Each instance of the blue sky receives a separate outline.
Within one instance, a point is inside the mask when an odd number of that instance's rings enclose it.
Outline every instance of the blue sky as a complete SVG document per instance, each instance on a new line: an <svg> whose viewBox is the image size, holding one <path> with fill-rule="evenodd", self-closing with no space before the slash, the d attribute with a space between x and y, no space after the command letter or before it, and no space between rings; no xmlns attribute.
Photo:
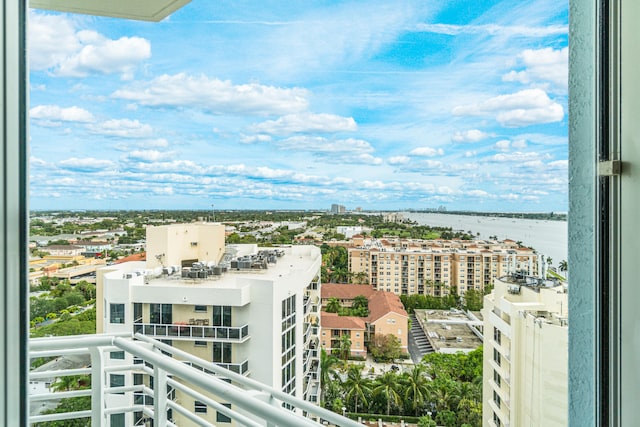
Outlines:
<svg viewBox="0 0 640 427"><path fill-rule="evenodd" d="M554 1L365 1L263 2L195 0L159 24L34 11L29 13L30 113L30 188L32 209L209 209L213 204L216 209L328 209L332 203L372 210L424 209L443 205L450 209L489 211L567 211L567 3Z"/></svg>

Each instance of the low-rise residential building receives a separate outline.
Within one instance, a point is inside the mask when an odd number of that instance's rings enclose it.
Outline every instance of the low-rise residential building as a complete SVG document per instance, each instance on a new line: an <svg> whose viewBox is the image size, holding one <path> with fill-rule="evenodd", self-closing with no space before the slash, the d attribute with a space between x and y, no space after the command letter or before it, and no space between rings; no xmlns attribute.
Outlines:
<svg viewBox="0 0 640 427"><path fill-rule="evenodd" d="M501 241L483 240L423 240L394 238L378 239L353 236L352 246L348 248L349 270L352 275L365 275L369 282L375 289L388 291L399 295L416 294L442 296L450 294L454 286L460 296L470 289L481 291L492 283L493 279L517 271L529 275L537 275L544 260L530 248L522 247L510 240Z"/></svg>
<svg viewBox="0 0 640 427"><path fill-rule="evenodd" d="M483 316L485 337L483 351L483 425L492 427L533 425L556 426L566 426L568 422L568 297L566 286L554 281L520 275L513 275L494 280L495 288L484 300Z"/></svg>
<svg viewBox="0 0 640 427"><path fill-rule="evenodd" d="M321 345L328 352L339 352L339 340L342 335L350 335L352 343L351 350L351 355L366 357L367 352L366 345L377 335L392 335L397 338L404 353L408 352L408 316L398 296L392 293L375 290L369 285L323 284L321 294L322 306L326 307L327 302L332 298L336 298L343 307L351 307L354 300L357 296L367 297L369 313L368 317L340 316L335 313L328 313L322 310L322 326Z"/></svg>

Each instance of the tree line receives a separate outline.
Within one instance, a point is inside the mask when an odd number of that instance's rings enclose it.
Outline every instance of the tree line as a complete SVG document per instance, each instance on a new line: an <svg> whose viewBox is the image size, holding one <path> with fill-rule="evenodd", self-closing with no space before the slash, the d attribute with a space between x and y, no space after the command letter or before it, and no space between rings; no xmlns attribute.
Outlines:
<svg viewBox="0 0 640 427"><path fill-rule="evenodd" d="M322 351L320 363L321 373L321 405L339 413L345 411L367 417L376 418L375 414L406 416L418 417L421 426L438 425L448 427L473 427L482 425L482 347L467 354L460 353L452 354L433 353L426 355L420 363L401 373L391 370L374 377L360 364L352 364L346 365L334 356Z"/></svg>

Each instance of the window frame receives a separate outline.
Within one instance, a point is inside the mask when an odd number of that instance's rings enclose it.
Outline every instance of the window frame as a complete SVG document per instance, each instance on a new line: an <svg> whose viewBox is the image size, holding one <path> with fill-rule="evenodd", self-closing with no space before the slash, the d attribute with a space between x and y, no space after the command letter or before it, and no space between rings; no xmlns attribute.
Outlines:
<svg viewBox="0 0 640 427"><path fill-rule="evenodd" d="M596 297L596 221L595 176L596 106L594 89L600 76L595 68L597 63L596 44L601 34L597 28L597 1L570 0L570 21L569 125L570 130L569 157L570 184L569 209L569 264L571 268L571 282L581 284L571 289L569 341L570 345L569 362L570 426L596 426L598 406L602 401L596 402L601 381L597 373L603 351L599 338L601 321L598 315L601 304ZM6 2L0 21L0 33L4 43L0 47L3 63L2 83L0 93L5 108L0 109L3 145L5 151L0 154L3 197L0 203L0 232L3 236L4 250L0 250L0 268L3 284L20 283L22 286L4 286L0 297L4 329L0 336L0 354L4 354L0 367L5 380L0 391L0 425L26 425L28 417L28 362L28 295L27 291L28 195L27 79L26 54L26 1ZM633 317L636 313L623 314Z"/></svg>

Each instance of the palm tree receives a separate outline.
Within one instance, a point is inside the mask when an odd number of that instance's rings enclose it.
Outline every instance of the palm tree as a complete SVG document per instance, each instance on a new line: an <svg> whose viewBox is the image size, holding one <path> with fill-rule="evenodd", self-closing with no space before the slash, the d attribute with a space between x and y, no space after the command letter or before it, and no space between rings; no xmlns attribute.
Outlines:
<svg viewBox="0 0 640 427"><path fill-rule="evenodd" d="M353 283L356 284L366 284L368 280L368 276L367 273L363 272L358 272L354 274L353 275Z"/></svg>
<svg viewBox="0 0 640 427"><path fill-rule="evenodd" d="M565 260L561 260L559 264L559 268L561 272L568 272L568 262ZM566 273L565 276L566 277L568 277Z"/></svg>
<svg viewBox="0 0 640 427"><path fill-rule="evenodd" d="M415 412L415 416L418 416L418 411L422 406L429 392L428 387L429 381L426 375L426 366L422 364L416 364L403 381L406 388L404 396L405 400L410 402Z"/></svg>
<svg viewBox="0 0 640 427"><path fill-rule="evenodd" d="M63 376L57 378L55 382L51 384L51 389L56 392L63 391L68 391L76 388L78 384L78 380L77 376Z"/></svg>
<svg viewBox="0 0 640 427"><path fill-rule="evenodd" d="M330 297L325 307L325 311L331 313L338 313L341 307L340 301L335 297Z"/></svg>
<svg viewBox="0 0 640 427"><path fill-rule="evenodd" d="M340 353L344 361L345 359L345 362L351 353L351 346L352 344L351 339L349 333L345 333L347 334L343 334L340 338Z"/></svg>
<svg viewBox="0 0 640 427"><path fill-rule="evenodd" d="M392 403L398 407L402 399L397 390L399 385L397 375L392 371L388 371L376 379L376 386L373 391L374 395L382 394L386 400L386 415L389 415Z"/></svg>
<svg viewBox="0 0 640 427"><path fill-rule="evenodd" d="M450 410L452 402L459 401L456 388L456 382L450 379L446 379L437 382L436 384L432 383L431 398L435 402L437 411Z"/></svg>
<svg viewBox="0 0 640 427"><path fill-rule="evenodd" d="M352 306L355 309L361 307L366 308L364 309L368 308L368 298L363 295L358 295L353 299Z"/></svg>
<svg viewBox="0 0 640 427"><path fill-rule="evenodd" d="M362 376L362 370L364 365L357 364L353 364L348 366L347 377L343 385L346 392L344 397L348 400L354 399L355 403L354 408L354 412L358 412L359 402L361 401L365 407L368 404L367 399L367 395L371 392L368 379Z"/></svg>
<svg viewBox="0 0 640 427"><path fill-rule="evenodd" d="M323 349L321 349L320 360L320 368L321 402L328 386L336 375L336 372L334 368L338 363L339 359L334 356L329 354Z"/></svg>

